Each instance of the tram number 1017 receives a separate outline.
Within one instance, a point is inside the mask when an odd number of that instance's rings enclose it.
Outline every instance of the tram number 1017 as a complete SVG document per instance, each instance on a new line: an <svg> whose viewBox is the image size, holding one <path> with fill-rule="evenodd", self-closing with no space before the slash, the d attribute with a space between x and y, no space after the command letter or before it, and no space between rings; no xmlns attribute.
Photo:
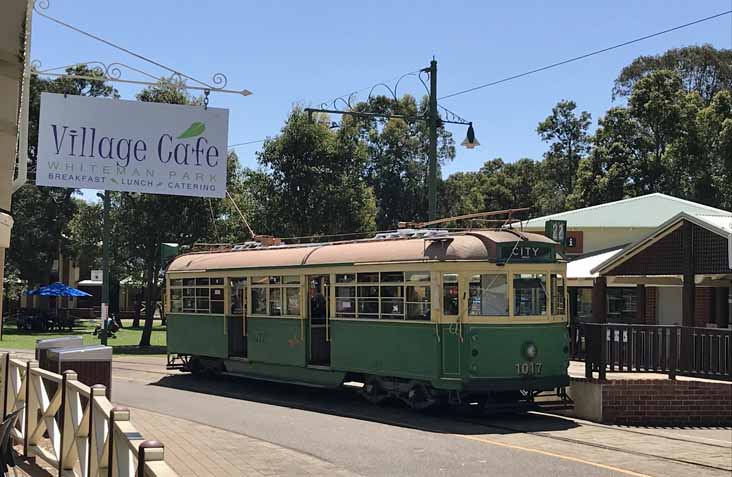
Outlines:
<svg viewBox="0 0 732 477"><path fill-rule="evenodd" d="M539 362L525 362L521 363L515 363L516 373L520 375L540 375L542 370L543 364Z"/></svg>

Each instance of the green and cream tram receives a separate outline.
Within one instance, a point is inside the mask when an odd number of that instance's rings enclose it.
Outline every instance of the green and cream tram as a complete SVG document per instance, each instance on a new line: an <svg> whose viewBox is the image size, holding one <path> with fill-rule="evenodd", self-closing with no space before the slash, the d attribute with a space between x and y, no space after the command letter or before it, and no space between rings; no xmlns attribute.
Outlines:
<svg viewBox="0 0 732 477"><path fill-rule="evenodd" d="M378 235L372 239L318 244L240 247L231 250L189 253L174 258L167 270L168 352L181 358L192 371L209 370L260 379L335 388L346 382L362 382L364 395L375 401L394 395L419 408L441 401L489 400L510 401L531 398L539 392L561 388L569 384L565 262L559 259L556 243L541 235L504 229L454 233L438 230L420 230Z"/></svg>

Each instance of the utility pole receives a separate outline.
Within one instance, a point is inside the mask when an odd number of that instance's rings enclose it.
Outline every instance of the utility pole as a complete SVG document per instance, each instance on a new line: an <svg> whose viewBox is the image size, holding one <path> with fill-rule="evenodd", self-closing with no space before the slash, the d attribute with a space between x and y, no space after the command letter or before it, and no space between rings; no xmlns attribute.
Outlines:
<svg viewBox="0 0 732 477"><path fill-rule="evenodd" d="M106 324L109 313L109 243L110 239L109 235L109 220L110 194L108 190L105 190L102 196L103 210L102 265L102 276L101 319L100 336L102 345L107 345L107 329Z"/></svg>
<svg viewBox="0 0 732 477"><path fill-rule="evenodd" d="M438 113L437 90L437 61L433 58L429 67L419 70L419 74L428 73L430 78L429 97L429 108L427 114L421 114L414 116L361 111L353 111L349 99L338 98L348 109L338 109L338 100L334 101L332 109L322 108L304 108L311 122L313 113L322 113L342 115L372 119L373 118L382 118L387 119L398 118L408 122L415 122L422 121L427 123L429 130L428 175L427 185L428 189L428 203L429 221L436 220L438 211L437 206L438 164L437 157L437 132L438 124L455 124L468 126L467 136L461 144L471 150L480 143L476 139L472 123L441 106L438 107L448 115L442 119ZM394 101L398 100L395 86L393 90L387 85L379 82L378 86L386 87L392 94Z"/></svg>
<svg viewBox="0 0 732 477"><path fill-rule="evenodd" d="M435 220L437 217L437 124L438 120L437 101L437 62L434 58L430 64L429 72L430 78L429 113L429 177L428 192L429 220Z"/></svg>

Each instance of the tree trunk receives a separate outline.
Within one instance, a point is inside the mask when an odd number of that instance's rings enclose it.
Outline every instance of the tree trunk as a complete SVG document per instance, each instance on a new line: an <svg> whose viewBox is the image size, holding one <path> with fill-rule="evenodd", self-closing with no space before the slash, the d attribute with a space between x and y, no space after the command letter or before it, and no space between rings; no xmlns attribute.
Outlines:
<svg viewBox="0 0 732 477"><path fill-rule="evenodd" d="M139 328L140 324L141 311L142 307L142 290L137 290L135 297L134 310L132 328Z"/></svg>
<svg viewBox="0 0 732 477"><path fill-rule="evenodd" d="M156 269L156 264L154 259L148 261L148 266L146 272L146 282L145 299L146 303L145 314L145 322L139 346L144 347L150 346L154 315L156 307L156 290L157 284Z"/></svg>

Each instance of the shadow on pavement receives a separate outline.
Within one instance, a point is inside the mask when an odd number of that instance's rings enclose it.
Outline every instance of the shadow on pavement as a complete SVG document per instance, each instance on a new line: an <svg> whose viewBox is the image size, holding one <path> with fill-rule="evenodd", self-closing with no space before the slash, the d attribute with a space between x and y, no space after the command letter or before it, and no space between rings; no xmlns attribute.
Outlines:
<svg viewBox="0 0 732 477"><path fill-rule="evenodd" d="M416 411L395 400L376 405L367 402L353 388L323 389L283 383L278 383L228 376L197 377L187 374L165 376L152 385L252 402L363 420L439 433L464 434L468 435L503 434L565 430L579 426L571 420L545 415L514 413L486 416L476 411L475 407L465 406L453 406L423 411Z"/></svg>

